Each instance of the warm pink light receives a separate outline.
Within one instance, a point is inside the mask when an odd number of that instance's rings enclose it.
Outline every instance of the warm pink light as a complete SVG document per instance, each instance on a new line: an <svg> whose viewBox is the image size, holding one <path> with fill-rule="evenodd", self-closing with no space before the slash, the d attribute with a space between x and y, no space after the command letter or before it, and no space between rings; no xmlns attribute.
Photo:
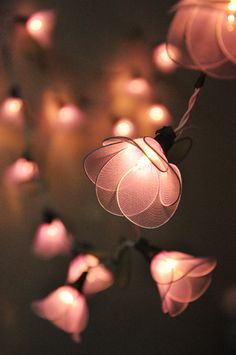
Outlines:
<svg viewBox="0 0 236 355"><path fill-rule="evenodd" d="M164 126L170 123L170 114L167 108L163 105L159 104L156 104L151 106L148 113L151 121L163 127Z"/></svg>
<svg viewBox="0 0 236 355"><path fill-rule="evenodd" d="M236 29L235 23L236 5L235 1L226 2L210 1L197 1L181 0L176 7L177 12L171 25L168 36L168 55L185 67L202 71L214 77L225 79L231 79L236 77L236 50L234 44L235 43ZM177 47L179 55L177 59L172 56L169 50L172 46Z"/></svg>
<svg viewBox="0 0 236 355"><path fill-rule="evenodd" d="M74 341L80 342L80 333L86 328L88 321L88 310L86 302L84 296L75 289L69 286L62 286L47 296L45 299L33 302L32 307L37 315L50 321L56 326L71 335Z"/></svg>
<svg viewBox="0 0 236 355"><path fill-rule="evenodd" d="M168 252L164 251L156 255L152 260L150 268L153 279L157 282L157 286L159 290L162 301L162 308L164 313L169 313L169 315L173 317L183 312L187 307L189 303L197 299L206 291L210 284L211 280L211 274L216 266L216 262L214 259L204 258L196 258L190 255L178 252Z"/></svg>
<svg viewBox="0 0 236 355"><path fill-rule="evenodd" d="M68 233L63 223L58 219L54 219L51 223L47 224L48 223L41 224L38 228L36 232L34 241L33 246L33 251L36 255L46 259L49 259L61 254L69 254L72 245L72 241L71 237Z"/></svg>
<svg viewBox="0 0 236 355"><path fill-rule="evenodd" d="M26 24L27 31L28 31L31 36L43 46L46 47L50 46L51 42L51 33L53 29L55 21L55 15L54 11L48 10L50 11L44 11L38 12L32 15L28 20Z"/></svg>
<svg viewBox="0 0 236 355"><path fill-rule="evenodd" d="M177 66L175 62L172 60L168 54L165 43L163 43L155 48L154 50L153 57L154 62L157 68L161 71L165 73L171 73L176 70ZM172 45L172 48L169 47L169 51L173 51L171 52L173 53L177 51Z"/></svg>
<svg viewBox="0 0 236 355"><path fill-rule="evenodd" d="M172 216L176 210L180 200L182 185L180 172L176 166L168 163L160 145L153 138L147 137L133 140L128 138L117 138L113 137L104 141L102 147L94 151L87 156L84 162L84 167L87 175L96 186L96 192L98 200L102 207L112 214L125 217L135 224L145 228L156 228L167 222Z"/></svg>
<svg viewBox="0 0 236 355"><path fill-rule="evenodd" d="M149 84L146 79L142 78L135 78L130 80L127 86L127 89L128 93L135 95L144 95L150 92L150 88Z"/></svg>
<svg viewBox="0 0 236 355"><path fill-rule="evenodd" d="M95 256L87 254L88 255L80 255L74 259L71 263L68 271L67 282L72 284L76 282L81 277L84 272L88 272L83 288L83 292L86 294L91 294L99 292L105 290L113 284L113 277L110 271L103 266Z"/></svg>
<svg viewBox="0 0 236 355"><path fill-rule="evenodd" d="M83 121L83 115L81 111L80 111L78 107L72 104L69 104L64 106L59 110L58 115L58 122L57 122L59 126L70 128L81 125Z"/></svg>
<svg viewBox="0 0 236 355"><path fill-rule="evenodd" d="M135 127L133 123L130 120L126 119L121 119L115 123L113 127L113 135L116 136L123 136L132 138L134 136L135 132Z"/></svg>
<svg viewBox="0 0 236 355"><path fill-rule="evenodd" d="M14 183L23 183L32 180L38 176L38 168L36 163L32 161L29 161L23 158L20 158L12 165L6 170L5 174L5 178L7 182Z"/></svg>
<svg viewBox="0 0 236 355"><path fill-rule="evenodd" d="M23 115L23 111L22 113L23 107L23 103L22 99L13 97L8 97L3 103L1 109L1 118L11 123L17 124L21 124L22 123Z"/></svg>

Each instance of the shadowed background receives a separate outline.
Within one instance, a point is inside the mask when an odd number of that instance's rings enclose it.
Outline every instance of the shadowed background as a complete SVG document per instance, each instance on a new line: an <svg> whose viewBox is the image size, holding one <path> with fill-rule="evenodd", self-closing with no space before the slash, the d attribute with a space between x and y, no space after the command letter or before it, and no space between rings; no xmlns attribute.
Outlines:
<svg viewBox="0 0 236 355"><path fill-rule="evenodd" d="M174 319L162 314L160 300L156 287L149 274L148 267L139 254L132 252L132 272L129 286L124 291L115 286L89 299L90 315L89 325L82 336L82 343L78 346L70 340L69 336L33 314L29 306L32 301L46 296L50 291L63 284L66 276L69 258L58 257L50 261L43 261L34 257L30 251L34 232L40 222L41 197L37 187L31 185L18 189L9 188L2 182L0 188L0 272L0 355L72 355L76 354L85 355L157 355L228 355L236 353L236 321L232 314L227 315L222 305L225 294L236 286L236 221L235 217L236 177L235 161L236 157L235 95L236 82L208 79L191 119L189 128L185 133L194 139L193 149L187 158L179 165L183 178L183 196L179 207L173 218L160 229L143 231L143 236L164 249L181 251L201 256L215 256L218 262L211 287L199 300L191 304L185 312ZM152 82L155 98L168 106L175 126L185 110L197 74L186 70L180 70L170 76L152 75L151 51L155 43L164 41L171 18L167 13L174 1L149 0L113 1L104 0L54 1L2 1L0 6L2 18L12 13L28 14L38 9L55 8L58 15L52 50L45 54L20 33L12 39L13 66L25 98L31 107L27 117L32 126L32 150L48 187L50 204L61 216L68 229L81 241L89 241L98 247L113 252L121 237L135 238L134 230L129 222L109 214L100 207L96 199L94 187L85 176L82 167L83 156L99 145L102 139L110 135L115 110L112 104L111 86L119 74L129 70L137 71ZM47 109L56 95L80 104L86 96L89 102L85 107L87 123L82 131L60 132L53 130L53 112L48 114ZM20 154L23 144L22 133L0 124L0 172ZM139 102L135 118L139 134L154 134L153 128L143 120L141 106L146 103ZM0 93L2 100L7 94L8 88L12 83L2 67ZM235 314L236 296L231 296L230 305L233 297Z"/></svg>

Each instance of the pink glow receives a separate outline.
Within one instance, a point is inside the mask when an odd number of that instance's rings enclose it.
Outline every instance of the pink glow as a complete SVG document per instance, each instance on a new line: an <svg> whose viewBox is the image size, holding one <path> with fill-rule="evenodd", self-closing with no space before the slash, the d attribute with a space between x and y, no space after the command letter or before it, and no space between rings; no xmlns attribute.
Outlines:
<svg viewBox="0 0 236 355"><path fill-rule="evenodd" d="M142 78L133 78L135 79L131 79L128 83L127 88L128 93L132 94L133 95L145 95L149 93L150 92L150 88L149 84L146 79Z"/></svg>
<svg viewBox="0 0 236 355"><path fill-rule="evenodd" d="M35 179L38 175L38 168L36 163L31 161L29 161L23 158L20 158L7 169L5 173L5 178L7 182L15 184L20 183L28 182L31 180Z"/></svg>
<svg viewBox="0 0 236 355"><path fill-rule="evenodd" d="M121 119L115 123L113 127L113 135L116 136L123 136L132 138L134 136L135 132L135 127L132 121L131 121L127 119Z"/></svg>
<svg viewBox="0 0 236 355"><path fill-rule="evenodd" d="M113 284L113 277L110 271L103 266L95 256L87 254L88 255L80 255L74 259L71 263L68 271L67 282L72 284L76 282L81 276L84 272L88 272L83 288L83 292L86 294L91 294L99 292L105 290Z"/></svg>
<svg viewBox="0 0 236 355"><path fill-rule="evenodd" d="M112 138L105 140L102 147L94 151L87 156L84 162L84 167L87 175L96 186L96 191L98 200L102 207L112 214L125 217L135 224L145 228L156 228L164 224L172 217L178 206L181 195L182 185L180 172L176 166L168 163L160 145L153 138L147 137L133 140L128 138Z"/></svg>
<svg viewBox="0 0 236 355"><path fill-rule="evenodd" d="M54 27L55 21L55 15L54 11L50 10L46 11L44 11L38 12L32 15L28 20L26 24L26 28L30 35L32 37L44 47L49 47L51 44L51 34Z"/></svg>
<svg viewBox="0 0 236 355"><path fill-rule="evenodd" d="M16 124L18 125L22 123L23 119L23 104L24 106L22 99L13 97L8 97L3 103L1 109L1 118L4 120L9 122L10 123Z"/></svg>
<svg viewBox="0 0 236 355"><path fill-rule="evenodd" d="M162 301L162 308L163 312L168 314L173 317L183 312L187 307L189 303L196 300L206 291L210 284L211 280L211 274L216 266L216 262L214 259L206 258L196 258L190 255L178 252L169 252L163 251L155 256L152 261L150 268L153 279L156 281Z"/></svg>
<svg viewBox="0 0 236 355"><path fill-rule="evenodd" d="M223 79L232 79L236 77L236 49L234 45L236 38L236 23L235 19L236 11L236 4L234 0L227 2L208 1L206 2L200 0L191 2L188 0L181 0L176 8L177 12L171 25L168 36L168 54L173 57L169 51L170 46L176 46L179 52L179 57L174 59L182 65L197 70L204 71L211 76Z"/></svg>
<svg viewBox="0 0 236 355"><path fill-rule="evenodd" d="M75 289L69 286L62 286L50 294L45 298L41 300L32 303L32 307L35 313L39 316L50 321L57 327L70 334L71 334L73 340L80 343L80 333L86 328L88 321L88 310L86 302L84 296Z"/></svg>
<svg viewBox="0 0 236 355"><path fill-rule="evenodd" d="M74 128L76 126L80 126L83 122L83 115L81 111L80 111L78 107L72 104L68 104L60 108L60 109L58 113L58 123L57 121L58 126L70 128Z"/></svg>
<svg viewBox="0 0 236 355"><path fill-rule="evenodd" d="M170 124L171 118L170 114L167 108L163 105L159 104L156 104L151 106L148 112L149 117L151 121L157 125L162 127Z"/></svg>
<svg viewBox="0 0 236 355"><path fill-rule="evenodd" d="M168 54L165 43L163 43L155 48L154 50L153 57L154 62L156 66L161 72L166 73L171 73L175 71L177 67L176 63L172 60ZM169 46L169 49L167 49L173 53L175 53L177 50L173 47Z"/></svg>
<svg viewBox="0 0 236 355"><path fill-rule="evenodd" d="M69 254L71 248L72 242L72 238L68 233L63 223L60 220L56 219L49 224L46 223L39 226L36 232L34 241L33 246L33 251L36 255L46 259L49 259L61 254Z"/></svg>

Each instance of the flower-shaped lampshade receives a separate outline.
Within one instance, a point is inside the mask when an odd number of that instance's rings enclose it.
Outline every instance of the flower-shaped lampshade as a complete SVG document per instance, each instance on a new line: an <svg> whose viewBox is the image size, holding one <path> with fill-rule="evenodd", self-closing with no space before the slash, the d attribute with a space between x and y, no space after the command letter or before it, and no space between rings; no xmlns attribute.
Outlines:
<svg viewBox="0 0 236 355"><path fill-rule="evenodd" d="M189 303L197 299L206 291L210 284L211 280L211 274L216 265L216 261L214 259L206 258L196 258L190 255L174 251L170 252L163 251L155 256L152 260L150 268L153 279L156 281L162 301L162 306L163 312L168 314L173 317L183 312L187 307Z"/></svg>
<svg viewBox="0 0 236 355"><path fill-rule="evenodd" d="M37 178L37 177L39 173L37 164L33 161L26 159L22 157L23 158L20 158L7 169L5 173L5 180L10 183L15 184L25 183Z"/></svg>
<svg viewBox="0 0 236 355"><path fill-rule="evenodd" d="M26 28L30 36L36 40L41 46L45 47L49 47L51 43L51 34L54 27L55 21L55 14L53 10L47 10L43 11L37 12L30 16L26 23Z"/></svg>
<svg viewBox="0 0 236 355"><path fill-rule="evenodd" d="M84 296L72 287L68 286L62 286L50 294L45 298L41 300L33 302L32 307L37 315L50 321L56 326L71 335L74 341L80 342L80 333L84 330L87 325L88 319L88 310L86 302Z"/></svg>
<svg viewBox="0 0 236 355"><path fill-rule="evenodd" d="M63 223L59 219L55 219L48 223L44 223L39 226L36 232L34 241L33 246L33 250L34 254L45 259L49 259L61 254L69 254L72 244L72 239L65 227Z"/></svg>
<svg viewBox="0 0 236 355"><path fill-rule="evenodd" d="M73 128L81 126L84 120L83 114L82 113L76 105L71 104L67 104L60 108L58 114L58 118L56 124L58 127L65 128Z"/></svg>
<svg viewBox="0 0 236 355"><path fill-rule="evenodd" d="M67 282L71 284L75 283L81 277L84 272L88 272L86 279L83 285L83 294L91 294L99 292L109 287L113 284L113 276L111 272L103 265L99 261L95 256L88 254L85 255L80 255L75 258L71 263L68 271Z"/></svg>
<svg viewBox="0 0 236 355"><path fill-rule="evenodd" d="M85 170L88 176L96 186L96 194L101 206L111 213L118 216L124 216L135 224L145 228L156 228L167 222L175 212L179 203L181 192L181 177L178 168L168 162L159 143L155 139L148 137L133 140L125 137L114 137L104 141L102 147L92 152L85 158L84 165Z"/></svg>
<svg viewBox="0 0 236 355"><path fill-rule="evenodd" d="M10 123L16 125L21 125L23 121L23 108L24 104L22 99L18 97L8 97L2 104L0 112L1 118L2 120Z"/></svg>
<svg viewBox="0 0 236 355"><path fill-rule="evenodd" d="M176 7L177 12L170 27L168 35L168 54L172 59L186 67L203 71L212 76L219 78L231 79L236 77L236 49L235 45L236 35L236 0L227 1L207 0L181 0Z"/></svg>

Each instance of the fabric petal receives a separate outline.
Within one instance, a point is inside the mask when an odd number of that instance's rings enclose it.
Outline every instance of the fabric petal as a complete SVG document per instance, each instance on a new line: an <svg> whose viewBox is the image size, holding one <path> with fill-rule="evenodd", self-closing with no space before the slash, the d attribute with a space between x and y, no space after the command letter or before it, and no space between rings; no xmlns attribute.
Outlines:
<svg viewBox="0 0 236 355"><path fill-rule="evenodd" d="M217 28L217 38L221 49L228 60L234 62L232 63L236 64L236 50L235 46L236 40L236 20L235 15L231 14L233 17L233 22L230 22L228 18L229 14L227 13L223 13L218 17Z"/></svg>
<svg viewBox="0 0 236 355"><path fill-rule="evenodd" d="M160 172L159 176L160 180L160 200L163 205L168 207L174 204L180 199L181 193L181 176L179 170L175 165L171 164L170 163L170 168L164 173Z"/></svg>
<svg viewBox="0 0 236 355"><path fill-rule="evenodd" d="M220 65L225 62L225 57L224 53L220 49L216 35L216 25L219 14L220 16L220 11L205 7L200 7L195 9L190 21L186 30L186 37L187 47L192 58L194 62L197 66L203 70L207 70L215 67ZM204 35L202 30L204 27Z"/></svg>
<svg viewBox="0 0 236 355"><path fill-rule="evenodd" d="M121 179L117 189L117 200L121 211L127 218L131 218L147 210L157 197L159 192L159 172L154 166L146 157L142 157L134 168L129 170Z"/></svg>
<svg viewBox="0 0 236 355"><path fill-rule="evenodd" d="M193 62L188 50L185 39L185 35L188 23L194 13L192 8L185 7L181 9L176 13L174 18L170 26L167 37L167 50L168 54L172 60L184 66L192 69L196 67ZM174 53L172 49L173 47L178 50Z"/></svg>

